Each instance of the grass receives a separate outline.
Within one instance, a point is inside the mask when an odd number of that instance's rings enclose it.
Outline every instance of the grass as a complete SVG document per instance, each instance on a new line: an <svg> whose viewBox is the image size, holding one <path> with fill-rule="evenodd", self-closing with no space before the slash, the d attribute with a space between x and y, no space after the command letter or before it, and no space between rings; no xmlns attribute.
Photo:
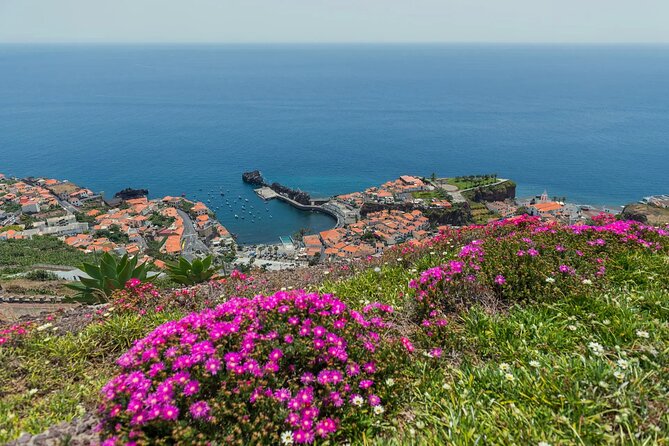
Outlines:
<svg viewBox="0 0 669 446"><path fill-rule="evenodd" d="M441 189L436 189L429 191L420 191L412 192L412 197L425 200L430 200L435 199L440 200L448 198L446 192Z"/></svg>
<svg viewBox="0 0 669 446"><path fill-rule="evenodd" d="M442 340L446 360L438 361L418 355L402 373L408 385L397 386L401 416L392 418L383 437L359 440L360 444L392 445L491 444L512 445L669 444L669 256L637 251L620 253L608 267L612 286L602 291L586 286L565 297L539 296L533 301L494 308L475 306L450 315L447 335ZM103 324L90 325L80 333L55 336L40 331L17 347L0 351L0 443L17 437L22 431L39 432L52 424L70 419L95 405L98 389L113 373L112 361L134 341L165 320L180 317L177 313L147 316L129 315L112 316ZM413 261L401 260L360 272L351 278L319 284L318 291L335 293L356 307L378 300L394 305L398 312L412 303L408 283L418 272L449 259L449 252L428 252Z"/></svg>
<svg viewBox="0 0 669 446"><path fill-rule="evenodd" d="M614 271L616 286L607 292L584 292L552 302L536 302L495 312L477 306L453 316L444 350L450 354L448 360L437 365L427 358L417 361L406 371L413 383L405 398L407 419L400 423L391 438L377 439L376 444L572 444L669 444L669 380L669 294L665 279L669 271L666 255L637 254L616 259ZM344 282L325 284L321 290L346 296L360 305L384 295L388 302L401 306L408 291L407 281L413 276L409 269L388 265L377 272L368 271ZM434 253L421 259L413 266L419 270L427 264L439 263L440 254ZM597 355L590 343L601 344L603 352Z"/></svg>
<svg viewBox="0 0 669 446"><path fill-rule="evenodd" d="M95 408L100 389L113 375L115 359L132 345L133 341L144 336L159 324L183 316L177 313L159 313L141 318L138 314L113 315L103 324L92 323L82 331L59 336L46 330L37 332L16 348L0 348L0 444L18 437L23 432L39 433L52 425L69 420Z"/></svg>
<svg viewBox="0 0 669 446"><path fill-rule="evenodd" d="M479 187L488 185L493 184L499 181L499 179L490 177L474 177L470 179L466 177L456 177L452 178L448 178L447 181L448 184L458 187L459 190L463 190L468 189L475 187Z"/></svg>

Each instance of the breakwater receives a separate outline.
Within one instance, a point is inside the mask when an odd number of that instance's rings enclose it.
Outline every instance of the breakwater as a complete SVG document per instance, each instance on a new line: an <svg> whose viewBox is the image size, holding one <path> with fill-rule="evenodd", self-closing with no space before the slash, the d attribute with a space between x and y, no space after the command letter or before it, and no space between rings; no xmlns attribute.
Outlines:
<svg viewBox="0 0 669 446"><path fill-rule="evenodd" d="M278 192L267 186L264 186L255 190L256 194L264 200L278 199L298 209L303 211L318 212L323 213L332 217L336 220L336 228L342 227L345 224L344 217L331 209L328 208L321 205L309 204L304 204L296 201Z"/></svg>

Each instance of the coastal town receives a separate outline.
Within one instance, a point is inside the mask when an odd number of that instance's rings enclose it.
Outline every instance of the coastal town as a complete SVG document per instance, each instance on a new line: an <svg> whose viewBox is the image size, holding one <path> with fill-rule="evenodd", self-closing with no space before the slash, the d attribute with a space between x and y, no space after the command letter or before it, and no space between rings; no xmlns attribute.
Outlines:
<svg viewBox="0 0 669 446"><path fill-rule="evenodd" d="M235 244L230 232L215 219L212 212L202 202L193 202L183 197L166 197L151 200L141 194L131 197L117 196L107 199L69 181L49 178L6 178L3 174L0 178L0 240L29 239L38 236L49 236L59 238L64 244L87 253L98 253L109 252L118 255L139 256L141 262L151 262L160 269L165 268L165 260L215 253L223 256L233 251Z"/></svg>
<svg viewBox="0 0 669 446"><path fill-rule="evenodd" d="M481 224L522 214L537 216L543 220L572 224L587 221L601 212L618 213L618 209L570 203L563 197L549 197L547 192L532 197L516 198L515 183L494 174L445 178L404 175L376 186L323 199L312 199L309 194L280 185L266 183L258 171L243 175L244 181L254 184L260 200L279 199L304 211L325 213L336 219L335 227L317 233L299 232L268 244L239 244L233 234L217 220L211 209L202 202L190 200L183 195L148 199L148 191L124 190L110 199L69 181L43 177L16 178L0 175L0 241L28 239L44 236L57 238L69 247L91 254L108 252L118 255L138 256L140 262L150 262L159 270L164 269L167 262L183 257L187 259L212 255L219 265L240 268L284 269L323 263L342 263L381 255L389 247L411 240L420 241L447 228L471 224ZM668 196L644 197L643 203L666 208L669 202Z"/></svg>

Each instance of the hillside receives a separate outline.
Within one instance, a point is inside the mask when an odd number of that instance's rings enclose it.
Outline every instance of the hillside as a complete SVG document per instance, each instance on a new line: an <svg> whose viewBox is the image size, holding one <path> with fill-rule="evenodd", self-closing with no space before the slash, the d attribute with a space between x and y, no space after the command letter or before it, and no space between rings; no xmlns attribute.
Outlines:
<svg viewBox="0 0 669 446"><path fill-rule="evenodd" d="M178 290L156 290L149 284L131 283L106 306L90 307L0 329L0 442L15 440L24 432L37 433L64 422L31 441L38 445L48 437L81 441L99 438L91 429L101 419L104 444L148 443L205 444L209 441L227 444L455 444L669 444L669 231L637 223L598 218L594 226L564 227L521 216L511 220L446 232L425 242L400 245L377 259L336 267L317 267L277 273L234 274L223 280Z"/></svg>
<svg viewBox="0 0 669 446"><path fill-rule="evenodd" d="M641 222L652 225L664 225L669 224L669 209L659 207L645 204L636 203L625 206L622 215L624 218Z"/></svg>

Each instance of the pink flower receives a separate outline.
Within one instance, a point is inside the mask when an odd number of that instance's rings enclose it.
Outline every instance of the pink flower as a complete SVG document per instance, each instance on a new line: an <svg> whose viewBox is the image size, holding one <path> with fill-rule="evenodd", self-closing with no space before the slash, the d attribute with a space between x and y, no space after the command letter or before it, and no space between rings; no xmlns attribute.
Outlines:
<svg viewBox="0 0 669 446"><path fill-rule="evenodd" d="M403 337L402 336L401 341L406 350L410 352L413 352L415 349L413 345L409 339L405 337Z"/></svg>
<svg viewBox="0 0 669 446"><path fill-rule="evenodd" d="M175 420L177 419L179 414L179 409L176 407L171 405L167 405L163 407L162 412L161 414L163 419L168 421Z"/></svg>
<svg viewBox="0 0 669 446"><path fill-rule="evenodd" d="M204 401L198 401L190 406L189 411L194 419L205 419L209 417L210 409L209 405Z"/></svg>

